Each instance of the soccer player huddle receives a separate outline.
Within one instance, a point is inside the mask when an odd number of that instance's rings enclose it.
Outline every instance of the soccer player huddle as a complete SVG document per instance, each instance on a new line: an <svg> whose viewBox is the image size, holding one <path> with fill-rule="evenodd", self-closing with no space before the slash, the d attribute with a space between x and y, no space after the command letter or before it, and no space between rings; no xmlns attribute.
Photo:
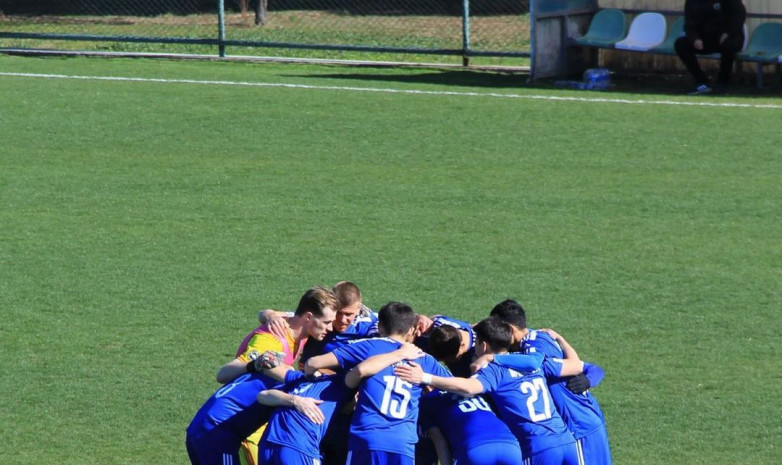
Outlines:
<svg viewBox="0 0 782 465"><path fill-rule="evenodd" d="M435 465L611 465L611 458L603 414L589 389L599 384L604 375L599 366L583 362L564 337L551 329L528 330L524 308L513 299L500 302L475 326L440 314L431 318L416 313L407 303L390 302L375 312L363 305L361 292L354 283L343 281L331 288L315 287L304 292L294 312L263 311L258 315L262 323L241 342L234 359L220 368L216 379L223 385L203 404L187 428L186 446L192 465Z"/></svg>

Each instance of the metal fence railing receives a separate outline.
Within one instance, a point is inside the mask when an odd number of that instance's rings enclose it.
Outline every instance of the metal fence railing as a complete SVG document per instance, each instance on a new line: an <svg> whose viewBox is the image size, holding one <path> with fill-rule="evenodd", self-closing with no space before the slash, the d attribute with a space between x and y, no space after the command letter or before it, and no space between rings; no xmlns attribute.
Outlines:
<svg viewBox="0 0 782 465"><path fill-rule="evenodd" d="M372 60L395 60L425 57L427 61L461 61L490 58L495 62L513 60L520 65L529 54L529 0L86 0L0 0L0 49L23 48L94 51L238 55L256 55L309 58L348 58Z"/></svg>

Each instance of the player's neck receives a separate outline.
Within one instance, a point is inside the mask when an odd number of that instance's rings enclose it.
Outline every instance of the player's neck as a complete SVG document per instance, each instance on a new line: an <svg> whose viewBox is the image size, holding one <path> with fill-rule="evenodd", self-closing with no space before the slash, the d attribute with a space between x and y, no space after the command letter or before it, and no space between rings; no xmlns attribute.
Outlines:
<svg viewBox="0 0 782 465"><path fill-rule="evenodd" d="M512 346L514 351L521 351L521 342L525 336L529 333L529 328L516 329L516 327L513 327L514 329Z"/></svg>
<svg viewBox="0 0 782 465"><path fill-rule="evenodd" d="M463 330L459 330L460 338L460 346L458 356L462 355L470 349L469 344L470 338L470 334Z"/></svg>
<svg viewBox="0 0 782 465"><path fill-rule="evenodd" d="M405 336L405 335L394 334L392 335L388 335L387 337L401 343L405 343L408 342Z"/></svg>
<svg viewBox="0 0 782 465"><path fill-rule="evenodd" d="M293 318L289 320L289 331L293 337L294 341L299 342L307 337L304 327L305 319L302 317L298 317L294 316Z"/></svg>

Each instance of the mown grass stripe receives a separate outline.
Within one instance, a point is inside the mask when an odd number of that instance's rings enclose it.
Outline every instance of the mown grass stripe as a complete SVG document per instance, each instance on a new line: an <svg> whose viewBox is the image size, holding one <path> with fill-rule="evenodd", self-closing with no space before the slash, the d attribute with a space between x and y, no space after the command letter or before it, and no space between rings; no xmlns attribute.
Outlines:
<svg viewBox="0 0 782 465"><path fill-rule="evenodd" d="M585 97L557 96L534 94L521 94L486 92L452 91L438 91L411 89L399 89L368 87L336 86L323 86L303 84L283 83L268 83L241 81L151 78L114 76L94 76L0 72L0 76L57 79L66 79L135 82L235 86L301 89L358 92L394 93L399 94L505 98L512 99L546 100L550 101L644 105L691 106L702 107L774 109L782 109L782 104L759 104L681 100L651 100L598 97Z"/></svg>

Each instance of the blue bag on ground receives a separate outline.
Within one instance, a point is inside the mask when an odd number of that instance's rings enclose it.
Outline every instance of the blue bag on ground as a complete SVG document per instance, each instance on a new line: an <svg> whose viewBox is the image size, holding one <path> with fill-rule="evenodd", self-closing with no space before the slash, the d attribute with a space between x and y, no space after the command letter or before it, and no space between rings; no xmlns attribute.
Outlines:
<svg viewBox="0 0 782 465"><path fill-rule="evenodd" d="M583 80L586 89L599 90L604 90L610 87L611 83L610 78L610 71L605 68L591 68L584 71Z"/></svg>
<svg viewBox="0 0 782 465"><path fill-rule="evenodd" d="M568 87L585 90L603 90L607 89L611 86L610 75L610 71L606 68L590 68L584 72L582 81L568 80L560 81L556 81L555 85L563 87Z"/></svg>

